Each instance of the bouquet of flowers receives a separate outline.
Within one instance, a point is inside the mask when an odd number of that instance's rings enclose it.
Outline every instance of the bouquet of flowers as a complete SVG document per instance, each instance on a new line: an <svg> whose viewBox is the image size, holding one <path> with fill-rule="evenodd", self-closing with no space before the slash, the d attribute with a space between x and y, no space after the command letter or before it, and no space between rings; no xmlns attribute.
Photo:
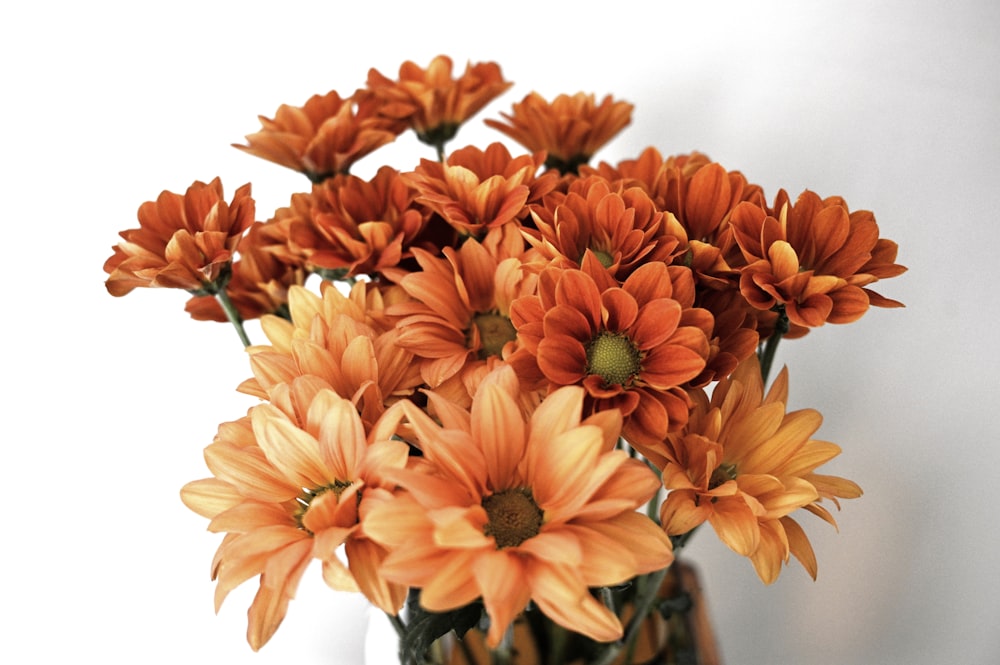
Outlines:
<svg viewBox="0 0 1000 665"><path fill-rule="evenodd" d="M824 324L855 322L871 306L902 306L870 289L873 282L901 274L895 242L881 238L873 214L807 190L794 199L783 190L768 200L760 187L699 153L664 157L654 146L618 163L590 164L593 154L631 122L632 104L582 93L546 99L533 91L488 125L526 150L514 155L504 142L448 150L461 125L511 86L495 63L470 64L456 77L450 58L440 55L426 68L405 62L394 80L372 69L364 86L350 95L315 95L301 107L284 105L237 149L303 173L311 183L266 221L257 221L249 183L226 200L219 178L141 204L138 229L127 230L105 265L108 292L119 297L138 287L185 288L192 318L233 323L247 351L252 375L238 389L260 400L242 417L222 424L203 454L211 476L183 486L181 499L223 537L213 563L217 608L233 588L256 578L247 638L256 651L278 630L309 564L319 559L323 581L333 589L359 592L390 617L400 636L400 663L664 663L710 647L689 634L697 607L677 557L686 540L704 522L768 584L794 556L814 578L818 563L798 516L807 512L835 525L825 504L862 495L857 483L819 471L841 448L813 437L822 420L815 409L787 412L788 372L784 368L768 383L776 346ZM384 164L369 180L350 173L354 164L409 129L436 153L403 170ZM258 318L267 343L251 344L242 322Z"/></svg>

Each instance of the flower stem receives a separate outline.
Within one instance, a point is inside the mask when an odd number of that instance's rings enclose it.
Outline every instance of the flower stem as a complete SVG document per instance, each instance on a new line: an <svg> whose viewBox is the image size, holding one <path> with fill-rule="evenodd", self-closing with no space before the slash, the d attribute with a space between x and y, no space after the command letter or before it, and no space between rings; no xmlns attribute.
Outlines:
<svg viewBox="0 0 1000 665"><path fill-rule="evenodd" d="M215 293L216 298L229 320L235 328L244 346L247 347L251 344L244 328L242 318L226 292L224 287Z"/></svg>
<svg viewBox="0 0 1000 665"><path fill-rule="evenodd" d="M630 655L634 649L634 645L643 624L649 614L669 567L640 577L640 584L634 602L635 611L625 631L623 640L608 646L602 654L591 665L611 665L624 647Z"/></svg>
<svg viewBox="0 0 1000 665"><path fill-rule="evenodd" d="M778 315L774 330L758 351L758 356L763 383L766 386L777 347L783 335L789 331L789 320L785 311L784 307L779 305L776 310Z"/></svg>
<svg viewBox="0 0 1000 665"><path fill-rule="evenodd" d="M513 661L513 622L507 628L498 646L490 651L492 665L512 665Z"/></svg>

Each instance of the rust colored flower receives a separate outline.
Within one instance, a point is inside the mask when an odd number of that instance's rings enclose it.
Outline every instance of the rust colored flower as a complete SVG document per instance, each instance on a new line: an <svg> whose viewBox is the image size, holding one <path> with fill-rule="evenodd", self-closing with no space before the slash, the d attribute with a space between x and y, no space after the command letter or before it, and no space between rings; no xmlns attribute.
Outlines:
<svg viewBox="0 0 1000 665"><path fill-rule="evenodd" d="M221 425L214 442L205 449L205 459L214 477L187 484L180 493L187 507L210 519L209 530L227 534L214 558L212 576L217 582L215 598L217 610L230 591L252 577L259 576L259 588L248 613L248 642L255 651L265 645L280 625L307 565L316 558L322 561L324 581L335 590L360 591L376 606L395 615L405 600L406 588L387 581L375 572L387 553L383 547L367 538L358 516L369 494L392 487L383 476L390 469L407 465L408 445L367 432L352 404L310 377L286 385L284 409L272 403L255 406L245 418ZM335 552L343 545L348 562L345 567Z"/></svg>
<svg viewBox="0 0 1000 665"><path fill-rule="evenodd" d="M448 56L438 55L425 70L409 60L399 68L398 80L390 80L375 69L369 71L367 86L380 103L380 113L405 122L414 129L421 141L437 147L440 155L446 142L453 138L460 126L490 102L509 88L513 83L504 80L499 66L495 63L468 63L462 75L457 78L453 76L453 62Z"/></svg>
<svg viewBox="0 0 1000 665"><path fill-rule="evenodd" d="M834 444L811 439L823 420L818 411L807 409L786 413L788 383L787 370L783 370L765 396L757 358L753 356L715 387L710 400L701 392L697 393L690 420L683 430L669 434L660 450L662 456L650 456L663 470L663 485L670 491L661 508L661 522L669 535L681 535L708 520L721 540L737 553L749 557L762 581L769 584L779 577L781 565L794 555L815 579L817 562L802 528L789 515L801 507L835 525L832 516L819 503L820 499L854 498L861 495L861 489L850 480L815 473L816 469L839 454L840 448Z"/></svg>
<svg viewBox="0 0 1000 665"><path fill-rule="evenodd" d="M414 172L403 174L403 178L418 192L417 200L432 209L463 234L479 236L486 231L528 216L527 204L540 199L557 184L557 175L547 173L536 178L536 172L542 162L542 155L521 155L514 159L502 143L493 143L483 150L473 145L451 153L444 163L424 159Z"/></svg>
<svg viewBox="0 0 1000 665"><path fill-rule="evenodd" d="M705 310L686 308L676 299L669 269L664 263L648 263L639 267L620 285L605 274L602 282L579 270L547 268L539 276L538 295L517 299L510 311L523 350L517 355L530 354L552 387L581 384L586 390L589 412L619 408L625 417L624 436L639 448L662 441L667 432L681 427L687 420L690 401L681 386L703 372L709 352L708 334L712 329L712 316ZM682 300L693 299L693 291L687 295L677 294Z"/></svg>
<svg viewBox="0 0 1000 665"><path fill-rule="evenodd" d="M113 248L115 253L104 263L104 271L110 275L106 282L107 291L114 296L123 296L138 287L163 287L184 289L196 294L209 294L217 292L229 277L231 263L243 232L254 222L255 207L249 183L239 188L230 203L225 202L221 181L217 178L208 183L196 181L182 194L163 191L156 200L143 203L138 210L139 228L120 232L123 241Z"/></svg>
<svg viewBox="0 0 1000 665"><path fill-rule="evenodd" d="M368 95L359 94L343 99L335 90L323 95L314 95L301 107L280 105L273 119L260 116L261 130L246 136L248 145L232 144L237 148L256 156L303 173L315 184L339 173L346 173L355 162L382 146L393 141L404 127L377 114L377 105Z"/></svg>
<svg viewBox="0 0 1000 665"><path fill-rule="evenodd" d="M897 247L894 242L879 238L879 230L871 211L851 211L840 197L821 199L813 192L805 191L792 206L783 190L777 198L774 214L754 203L742 203L735 208L730 219L733 232L747 263L741 270L740 289L749 303L762 311L782 307L792 324L810 328L829 323L847 323L859 319L870 306L901 307L902 303L886 298L866 287L877 280L902 274L906 268L895 263Z"/></svg>
<svg viewBox="0 0 1000 665"><path fill-rule="evenodd" d="M632 103L613 100L609 94L598 105L593 94L578 93L572 96L563 94L549 102L533 91L519 103L513 104L513 114L500 113L508 123L489 119L485 123L510 137L531 151L545 151L547 155L546 166L563 172L576 173L580 165L584 164L605 144L631 122Z"/></svg>
<svg viewBox="0 0 1000 665"><path fill-rule="evenodd" d="M367 534L391 551L380 570L392 582L421 588L420 602L429 611L448 611L481 599L491 620L486 642L495 647L516 615L530 602L559 625L602 642L622 637L620 620L591 594L588 588L616 584L669 565L673 557L668 538L652 521L635 510L654 495L658 482L645 464L614 448L622 424L619 412L612 410L581 419L584 389L569 386L549 394L527 419L516 402L517 380L509 366L490 373L475 395L470 412L441 403L442 425L409 402L395 407L412 425L425 467L389 473L406 491L371 502L363 517Z"/></svg>
<svg viewBox="0 0 1000 665"><path fill-rule="evenodd" d="M525 238L542 256L560 267L579 267L589 273L603 271L622 281L641 264L652 262L669 262L678 243L677 238L664 234L663 216L646 193L637 187L626 188L616 187L599 175L579 179L571 183L566 193L554 192L545 197L542 202L531 207L533 228L524 228Z"/></svg>
<svg viewBox="0 0 1000 665"><path fill-rule="evenodd" d="M533 271L525 270L522 261L523 242L514 228L507 236L514 242L491 252L488 246L470 238L459 249L445 248L441 258L419 249L412 250L421 270L406 274L399 279L399 285L413 300L393 306L388 312L397 317L398 344L420 359L420 372L428 386L436 388L448 379L477 365L508 357L515 347L516 334L510 319L510 305L516 298L534 293L536 278Z"/></svg>

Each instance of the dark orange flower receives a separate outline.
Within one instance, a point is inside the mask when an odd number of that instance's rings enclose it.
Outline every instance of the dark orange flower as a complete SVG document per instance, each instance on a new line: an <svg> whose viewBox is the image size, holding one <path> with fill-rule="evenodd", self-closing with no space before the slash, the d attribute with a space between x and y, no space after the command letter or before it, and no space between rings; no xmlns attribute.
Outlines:
<svg viewBox="0 0 1000 665"><path fill-rule="evenodd" d="M335 90L323 95L314 95L301 107L280 105L273 119L259 116L262 130L245 136L249 145L232 144L237 148L256 156L303 173L315 184L339 173L346 173L355 162L380 147L393 141L404 127L377 114L377 104L368 96L360 94L343 99Z"/></svg>
<svg viewBox="0 0 1000 665"><path fill-rule="evenodd" d="M217 610L230 591L252 577L259 576L259 588L248 613L248 642L255 651L263 647L279 627L308 564L315 559L322 560L324 581L335 590L362 591L375 606L394 615L405 601L406 588L387 581L375 572L387 553L384 547L366 538L358 513L372 492L389 492L395 485L385 484L383 472L407 465L408 444L366 431L352 402L337 395L313 377L304 377L286 386L284 405L260 404L241 420L221 425L214 442L205 449L205 459L214 477L187 484L180 493L186 505L211 521L210 531L227 533L214 558L212 576L218 581L215 597ZM343 544L348 562L345 567L335 552Z"/></svg>
<svg viewBox="0 0 1000 665"><path fill-rule="evenodd" d="M490 619L487 642L495 648L512 620L531 602L558 625L602 642L621 638L623 628L614 613L591 594L590 587L613 585L670 565L674 555L663 531L636 509L652 497L658 483L646 464L614 448L621 426L621 414L613 410L582 418L584 390L571 386L550 393L530 416L524 417L517 399L517 379L506 365L488 375L474 396L470 411L458 410L444 400L441 425L411 403L403 402L393 408L408 419L416 435L413 443L423 451L422 468L401 469L388 474L407 491L369 502L363 518L367 534L391 550L380 571L390 581L420 588L420 604L436 613L458 608L481 598Z"/></svg>
<svg viewBox="0 0 1000 665"><path fill-rule="evenodd" d="M380 102L379 112L391 118L402 120L412 127L422 141L438 147L439 155L443 150L443 145L454 136L460 125L473 116L492 100L507 90L513 83L504 80L499 66L495 63L468 63L461 77L453 78L453 62L448 56L438 55L425 70L409 60L400 67L398 81L390 80L375 69L369 70L367 86Z"/></svg>
<svg viewBox="0 0 1000 665"><path fill-rule="evenodd" d="M403 178L418 191L417 200L428 206L463 234L479 236L487 230L527 216L527 204L540 199L556 185L558 180L556 174L546 174L536 178L536 172L542 162L542 155L524 155L514 158L502 143L492 143L484 151L473 145L451 153L444 163L424 159L414 172L403 174Z"/></svg>
<svg viewBox="0 0 1000 665"><path fill-rule="evenodd" d="M104 263L104 271L110 274L105 286L111 295L122 296L139 287L163 287L184 289L197 294L217 292L229 277L231 263L243 232L254 222L255 208L248 183L236 191L230 204L225 202L221 181L217 178L207 184L196 180L183 195L164 190L155 202L144 202L137 211L140 228L123 231L119 234L124 240L114 247L114 254Z"/></svg>
<svg viewBox="0 0 1000 665"><path fill-rule="evenodd" d="M508 122L487 119L486 124L504 133L531 151L545 151L547 155L546 166L564 172L575 173L580 165L585 163L605 144L631 122L632 103L614 101L609 94L598 105L593 94L578 93L572 96L563 94L549 102L533 91L520 102L513 105L513 114L500 113Z"/></svg>
<svg viewBox="0 0 1000 665"><path fill-rule="evenodd" d="M712 328L711 315L704 310L686 309L673 297L674 291L668 267L662 263L646 263L635 270L620 286L605 274L602 283L581 270L548 268L539 275L538 295L517 299L510 311L523 350L518 355L530 354L552 387L579 384L587 390L589 411L619 408L625 417L624 435L637 448L660 442L667 432L685 424L690 404L686 393L680 386L701 374L709 352L708 334Z"/></svg>
<svg viewBox="0 0 1000 665"><path fill-rule="evenodd" d="M782 371L765 397L757 356L753 356L715 387L710 400L702 391L695 393L695 403L689 422L681 431L668 435L663 445L650 458L663 468L662 480L669 493L661 508L661 522L669 535L681 535L708 520L722 541L737 553L750 558L760 578L769 585L780 575L781 565L794 555L815 579L817 562L802 528L788 515L801 507L835 525L832 515L817 503L822 499L853 498L861 496L861 489L850 480L815 473L816 468L838 455L841 449L832 443L810 439L823 421L818 411L807 409L786 413L788 383L786 370Z"/></svg>
<svg viewBox="0 0 1000 665"><path fill-rule="evenodd" d="M840 197L821 199L813 192L805 191L793 205L789 205L787 195L782 191L778 196L773 214L759 205L747 202L739 204L732 213L730 224L747 264L741 268L740 289L747 301L759 310L770 310L780 305L792 324L811 328L829 323L847 323L859 319L870 306L901 307L901 303L881 296L866 287L877 280L898 275L907 269L895 263L897 246L891 241L879 238L879 229L870 211L850 211Z"/></svg>

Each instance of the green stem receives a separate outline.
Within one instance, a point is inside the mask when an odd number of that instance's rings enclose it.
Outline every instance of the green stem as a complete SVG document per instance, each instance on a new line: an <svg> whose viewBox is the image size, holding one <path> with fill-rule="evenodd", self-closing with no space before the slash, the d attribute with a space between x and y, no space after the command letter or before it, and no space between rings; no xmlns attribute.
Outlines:
<svg viewBox="0 0 1000 665"><path fill-rule="evenodd" d="M627 649L626 653L632 653L636 639L643 624L649 614L660 587L668 571L669 567L641 577L638 581L642 583L637 592L634 602L635 612L627 627L622 641L609 645L592 665L611 665L622 650Z"/></svg>
<svg viewBox="0 0 1000 665"><path fill-rule="evenodd" d="M242 318L226 292L224 287L215 293L216 298L229 320L235 328L244 346L248 348L251 344L244 328Z"/></svg>
<svg viewBox="0 0 1000 665"><path fill-rule="evenodd" d="M497 648L490 650L491 660L492 665L512 665L513 661L513 632L514 626L512 622L507 628Z"/></svg>
<svg viewBox="0 0 1000 665"><path fill-rule="evenodd" d="M776 309L778 315L773 333L766 340L758 352L758 356L763 383L766 386L778 344L783 336L789 329L789 320L785 311L784 307L779 305Z"/></svg>
<svg viewBox="0 0 1000 665"><path fill-rule="evenodd" d="M546 662L556 664L560 664L564 662L566 648L568 643L569 633L567 629L553 621L548 621L549 629L549 656Z"/></svg>

